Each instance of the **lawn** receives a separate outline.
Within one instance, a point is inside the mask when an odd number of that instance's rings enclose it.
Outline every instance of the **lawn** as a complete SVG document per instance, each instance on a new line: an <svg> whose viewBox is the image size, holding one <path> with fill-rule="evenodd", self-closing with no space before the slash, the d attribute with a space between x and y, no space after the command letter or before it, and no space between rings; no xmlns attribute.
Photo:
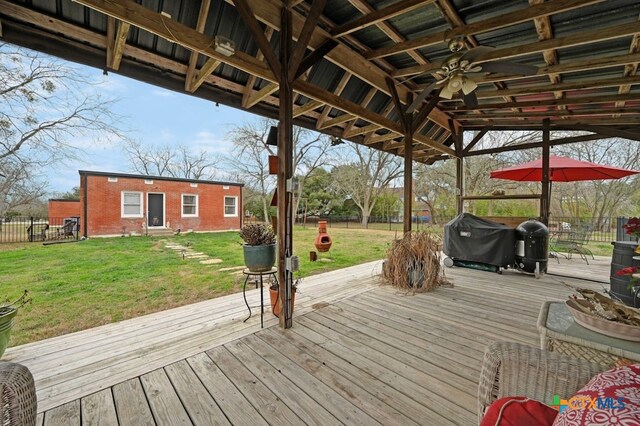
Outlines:
<svg viewBox="0 0 640 426"><path fill-rule="evenodd" d="M219 269L243 266L241 241L236 232L192 234L170 237L155 237L97 238L79 242L47 246L37 243L21 243L0 245L0 298L17 298L24 289L29 289L34 302L20 311L12 333L11 346L43 339L241 291L243 275ZM330 262L309 262L309 252L316 249L312 246L318 229L296 227L294 234L294 248L301 261L299 275L303 278L301 287L304 292L304 277L323 272L383 258L396 232L375 230L329 229L334 243L329 254L320 254L319 259L330 259ZM193 259L183 260L180 253L164 247L167 242L178 243L224 261L214 265L204 265Z"/></svg>

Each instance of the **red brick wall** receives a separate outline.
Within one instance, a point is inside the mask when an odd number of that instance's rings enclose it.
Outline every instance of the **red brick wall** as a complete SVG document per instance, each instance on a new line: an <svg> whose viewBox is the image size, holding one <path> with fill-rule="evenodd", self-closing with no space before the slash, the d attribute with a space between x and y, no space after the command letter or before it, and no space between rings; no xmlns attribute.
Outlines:
<svg viewBox="0 0 640 426"><path fill-rule="evenodd" d="M48 214L49 218L61 219L71 217L75 217L80 216L81 205L80 201L70 200L48 200Z"/></svg>
<svg viewBox="0 0 640 426"><path fill-rule="evenodd" d="M154 180L152 184L146 184L144 178L134 178L117 176L117 182L108 182L108 176L83 175L87 177L81 181L81 203L87 200L86 210L87 220L83 211L81 212L82 224L87 223L86 236L109 235L120 235L122 231L142 233L146 217L122 218L122 191L142 192L143 214L147 212L147 193L164 193L165 209L165 226L168 221L173 230L207 231L237 229L241 228L242 210L241 187L232 185L227 186L198 182L196 187L192 187L190 182ZM198 217L182 217L182 194L198 195ZM224 196L237 196L237 217L224 217Z"/></svg>

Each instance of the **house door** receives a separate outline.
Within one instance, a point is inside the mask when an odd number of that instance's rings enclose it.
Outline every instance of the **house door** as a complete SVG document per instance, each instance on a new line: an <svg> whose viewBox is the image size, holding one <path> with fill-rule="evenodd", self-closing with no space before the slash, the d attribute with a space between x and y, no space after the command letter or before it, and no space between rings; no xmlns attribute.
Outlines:
<svg viewBox="0 0 640 426"><path fill-rule="evenodd" d="M164 226L164 194L153 194L149 193L148 196L148 214L147 218L149 227L160 227Z"/></svg>

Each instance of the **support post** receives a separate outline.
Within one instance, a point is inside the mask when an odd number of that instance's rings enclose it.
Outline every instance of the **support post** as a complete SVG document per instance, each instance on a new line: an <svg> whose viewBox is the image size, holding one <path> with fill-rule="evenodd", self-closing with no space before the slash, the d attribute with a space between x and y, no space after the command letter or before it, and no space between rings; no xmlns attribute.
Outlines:
<svg viewBox="0 0 640 426"><path fill-rule="evenodd" d="M464 165L463 160L464 156L463 149L463 139L464 131L461 129L459 133L455 135L455 150L457 155L456 162L456 210L458 215L462 214L464 210Z"/></svg>
<svg viewBox="0 0 640 426"><path fill-rule="evenodd" d="M550 122L548 118L543 121L542 146L542 185L540 203L540 210L541 222L548 226L550 209L550 180L549 167L550 145Z"/></svg>
<svg viewBox="0 0 640 426"><path fill-rule="evenodd" d="M293 174L293 93L290 77L289 64L292 53L292 18L290 10L285 5L281 12L280 57L279 117L278 150L279 165L277 178L278 198L278 268L279 296L282 309L279 318L280 327L290 328L292 324L292 297L293 273L287 269L287 259L291 257L293 253L292 233L293 215L293 187L287 188L287 182L292 182Z"/></svg>
<svg viewBox="0 0 640 426"><path fill-rule="evenodd" d="M413 189L412 162L413 164L413 134L410 132L406 132L404 138L404 219L403 230L404 234L410 233L412 229L412 211Z"/></svg>

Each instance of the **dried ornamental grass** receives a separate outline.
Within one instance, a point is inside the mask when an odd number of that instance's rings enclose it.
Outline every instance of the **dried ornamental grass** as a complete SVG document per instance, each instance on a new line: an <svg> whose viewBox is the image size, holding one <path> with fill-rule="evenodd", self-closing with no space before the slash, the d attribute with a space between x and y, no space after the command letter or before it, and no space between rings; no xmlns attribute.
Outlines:
<svg viewBox="0 0 640 426"><path fill-rule="evenodd" d="M446 279L440 260L441 240L427 231L406 234L402 239L394 241L388 252L387 258L383 265L382 276L385 282L399 289L414 292L427 292L449 283Z"/></svg>

